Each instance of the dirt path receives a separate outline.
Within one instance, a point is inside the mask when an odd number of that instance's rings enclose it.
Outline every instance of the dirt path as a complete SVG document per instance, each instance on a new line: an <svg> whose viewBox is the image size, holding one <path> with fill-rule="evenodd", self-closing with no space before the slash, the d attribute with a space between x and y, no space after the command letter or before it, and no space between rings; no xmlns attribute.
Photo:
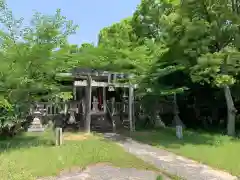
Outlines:
<svg viewBox="0 0 240 180"><path fill-rule="evenodd" d="M147 162L154 164L158 169L163 169L167 172L178 176L183 178L187 180L237 180L238 178L227 173L222 171L215 170L210 167L196 162L186 158L182 157L161 149L150 146L145 144L139 143L129 138L124 138L119 135L111 133L107 133L103 135L106 138L115 141L120 145L127 151L133 154Z"/></svg>

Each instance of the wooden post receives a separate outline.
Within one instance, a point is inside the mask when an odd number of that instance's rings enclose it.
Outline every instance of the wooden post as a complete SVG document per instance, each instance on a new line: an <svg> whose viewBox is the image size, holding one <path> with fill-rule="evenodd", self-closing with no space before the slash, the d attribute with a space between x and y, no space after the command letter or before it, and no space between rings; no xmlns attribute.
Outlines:
<svg viewBox="0 0 240 180"><path fill-rule="evenodd" d="M56 137L55 145L58 146L62 145L63 141L62 132L62 128L57 127L56 129L55 127L55 139Z"/></svg>
<svg viewBox="0 0 240 180"><path fill-rule="evenodd" d="M130 125L130 130L132 133L133 129L133 87L131 84L129 87L129 109L128 107L129 113L128 114Z"/></svg>
<svg viewBox="0 0 240 180"><path fill-rule="evenodd" d="M52 106L53 105L49 104L49 114L52 115Z"/></svg>
<svg viewBox="0 0 240 180"><path fill-rule="evenodd" d="M76 87L73 83L73 100L76 100Z"/></svg>
<svg viewBox="0 0 240 180"><path fill-rule="evenodd" d="M135 131L135 119L136 121L135 116L135 100L134 95L135 97L134 89L133 87L133 89L132 92L133 90L132 97L132 117L133 127L133 131Z"/></svg>
<svg viewBox="0 0 240 180"><path fill-rule="evenodd" d="M109 72L108 77L108 83L111 83L111 74Z"/></svg>
<svg viewBox="0 0 240 180"><path fill-rule="evenodd" d="M117 75L118 74L114 73L113 78L113 83L116 83Z"/></svg>
<svg viewBox="0 0 240 180"><path fill-rule="evenodd" d="M115 97L112 97L111 100L111 114L110 114L112 122L113 132L116 132L116 125L115 118L113 117L115 113Z"/></svg>
<svg viewBox="0 0 240 180"><path fill-rule="evenodd" d="M103 109L105 114L107 112L107 108L106 95L106 87L103 87Z"/></svg>
<svg viewBox="0 0 240 180"><path fill-rule="evenodd" d="M32 115L34 111L33 109L34 109L33 105L30 106L29 114Z"/></svg>
<svg viewBox="0 0 240 180"><path fill-rule="evenodd" d="M64 102L64 114L67 115L68 107L68 106L67 102Z"/></svg>
<svg viewBox="0 0 240 180"><path fill-rule="evenodd" d="M90 75L88 75L87 78L86 96L86 109L85 113L86 111L85 122L85 132L90 133L91 119L91 104L92 88L92 79Z"/></svg>

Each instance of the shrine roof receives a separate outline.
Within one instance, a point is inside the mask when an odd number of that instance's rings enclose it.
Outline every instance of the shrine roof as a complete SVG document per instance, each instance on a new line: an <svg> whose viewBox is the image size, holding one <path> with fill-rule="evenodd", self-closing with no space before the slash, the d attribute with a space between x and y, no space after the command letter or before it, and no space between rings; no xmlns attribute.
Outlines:
<svg viewBox="0 0 240 180"><path fill-rule="evenodd" d="M79 68L74 68L71 72L74 77L79 76L84 76L88 75L95 76L103 76L116 75L118 79L119 78L129 78L130 74L125 73L121 72L114 72L101 70L89 68L81 68L77 67Z"/></svg>
<svg viewBox="0 0 240 180"><path fill-rule="evenodd" d="M105 79L109 77L110 76L115 76L117 80L118 79L128 79L133 77L133 75L131 74L126 73L122 72L114 72L101 70L88 68L74 68L69 72L63 73L59 73L55 76L59 77L72 78L86 77L88 75L92 76L95 79Z"/></svg>

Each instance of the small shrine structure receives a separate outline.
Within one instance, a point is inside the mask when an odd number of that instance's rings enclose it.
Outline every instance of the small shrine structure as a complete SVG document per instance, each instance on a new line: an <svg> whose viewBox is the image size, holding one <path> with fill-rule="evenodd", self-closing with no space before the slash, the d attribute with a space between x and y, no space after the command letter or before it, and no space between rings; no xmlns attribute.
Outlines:
<svg viewBox="0 0 240 180"><path fill-rule="evenodd" d="M132 85L130 80L133 78L133 75L121 73L105 71L87 68L75 68L69 73L61 73L56 76L63 78L68 79L63 81L71 81L73 90L73 98L68 104L68 109L70 116L69 118L72 125L74 122L74 118L79 125L84 127L85 131L90 132L90 129L96 129L104 126L109 123L114 132L118 126L128 127L130 131L134 131L135 127L134 104L134 91L137 87L136 83Z"/></svg>

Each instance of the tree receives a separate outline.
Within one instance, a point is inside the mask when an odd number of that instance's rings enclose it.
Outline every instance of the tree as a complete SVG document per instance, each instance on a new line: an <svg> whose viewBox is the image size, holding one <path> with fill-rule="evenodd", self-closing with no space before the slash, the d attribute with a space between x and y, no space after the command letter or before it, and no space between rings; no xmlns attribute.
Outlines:
<svg viewBox="0 0 240 180"><path fill-rule="evenodd" d="M71 21L67 21L66 18L61 15L60 10L57 10L55 15L51 16L45 15L38 13L35 14L31 21L31 26L22 29L22 19L18 20L14 18L12 13L5 2L1 0L0 5L0 13L1 15L0 22L6 29L0 33L1 44L1 56L0 63L4 66L1 66L0 84L1 90L1 106L2 110L13 111L16 106L21 109L21 112L27 113L29 108L29 104L41 98L44 98L43 94L48 94L47 99L55 98L60 89L59 85L55 82L55 75L59 70L63 71L64 67L60 68L58 67L62 59L56 59L57 53L55 49L65 45L67 42L67 37L75 32L76 26ZM4 117L2 121L7 120ZM10 107L7 110L6 107Z"/></svg>
<svg viewBox="0 0 240 180"><path fill-rule="evenodd" d="M205 29L205 33L209 39L205 46L206 51L197 56L197 65L193 69L193 80L202 81L210 83L214 86L222 87L224 91L226 102L228 109L228 120L227 129L228 135L235 135L235 119L236 111L230 89L229 85L230 86L236 83L236 75L239 71L239 63L235 60L239 58L239 54L238 50L239 46L239 42L238 42L240 30L238 26L239 19L238 8L233 1L215 1L217 2L203 1L194 2L190 3L185 0L182 5L182 11L186 17L193 21L198 22L202 22L201 29ZM206 39L206 36L202 38ZM199 48L195 49L198 50Z"/></svg>
<svg viewBox="0 0 240 180"><path fill-rule="evenodd" d="M208 1L204 0L198 1L156 1L148 1L142 0L135 13L133 19L133 29L137 36L141 40L146 39L152 39L156 42L158 42L165 48L165 52L159 58L155 65L159 64L161 66L157 66L161 73L157 73L156 69L150 73L152 76L164 78L159 74L163 73L165 68L169 66L172 70L180 68L184 78L191 77L192 81L200 83L205 82L209 83L213 86L218 86L223 87L228 108L228 135L234 135L235 109L229 86L236 82L236 75L238 72L238 63L236 59L238 56L239 40L239 29L238 25L239 19L238 15L239 11L238 1L230 1L226 0L218 1ZM172 85L178 81L173 80ZM156 84L156 77L153 83ZM157 83L156 87L159 86L161 84ZM190 83L185 82L185 86ZM169 80L169 76L165 77ZM173 76L177 79L177 76Z"/></svg>

